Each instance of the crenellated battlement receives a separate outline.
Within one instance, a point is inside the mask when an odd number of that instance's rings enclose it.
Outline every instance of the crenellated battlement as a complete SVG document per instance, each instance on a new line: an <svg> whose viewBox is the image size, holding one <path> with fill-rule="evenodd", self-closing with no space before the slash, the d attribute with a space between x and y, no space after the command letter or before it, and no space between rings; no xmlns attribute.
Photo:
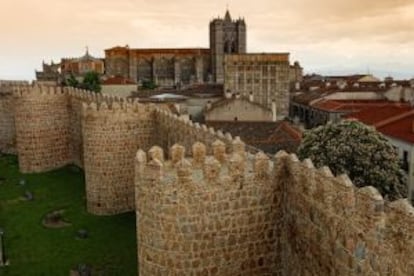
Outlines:
<svg viewBox="0 0 414 276"><path fill-rule="evenodd" d="M253 155L244 151L240 139L232 140L232 147L227 150L224 143L218 139L210 146L196 141L189 149L175 143L167 152L155 145L147 152L139 150L135 157L135 189L137 213L139 263L140 275L187 275L200 273L204 271L211 271L217 275L235 275L235 272L248 275L260 275L277 271L276 263L272 261L277 253L273 249L277 238L275 220L281 210L278 203L274 198L276 188L273 181L273 167L267 155L260 153ZM206 147L212 148L212 155L206 154ZM181 256L177 259L171 256Z"/></svg>
<svg viewBox="0 0 414 276"><path fill-rule="evenodd" d="M110 215L136 210L137 216L139 268L141 275L189 275L193 274L230 275L411 275L414 270L414 260L411 256L414 246L414 209L407 200L386 201L373 186L357 188L346 175L334 176L328 167L315 168L311 160L300 161L297 156L281 152L272 157L260 152L254 155L239 138L178 116L152 105L72 88L17 85L1 87L0 108L0 151L5 152L18 152L21 172L42 172L74 163L83 168L85 173L87 208L91 214Z"/></svg>
<svg viewBox="0 0 414 276"><path fill-rule="evenodd" d="M26 85L22 85L20 86L15 86L13 89L13 96L18 97L16 98L27 97L31 97L33 98L51 96L64 96L65 94L64 89L60 88L62 87L53 86L31 85L32 86Z"/></svg>
<svg viewBox="0 0 414 276"><path fill-rule="evenodd" d="M324 275L334 268L337 275L353 274L358 272L364 275L370 275L376 273L384 274L389 273L396 275L410 275L414 268L414 262L410 256L414 246L414 240L411 234L414 229L414 209L405 198L391 202L384 200L380 193L372 186L357 188L346 175L334 176L328 167L315 168L310 160L299 161L296 156L279 153L275 160L283 169L276 174L276 178L283 178L282 182L285 201L284 226L286 233L296 233L296 236L288 235L284 238L286 242L285 253L285 270L297 275L309 274L314 275ZM321 258L328 258L317 265L315 261ZM317 248L318 252L309 253L312 247ZM329 266L329 262L336 265Z"/></svg>
<svg viewBox="0 0 414 276"><path fill-rule="evenodd" d="M84 101L82 104L83 114L86 116L94 114L94 115L103 114L111 114L109 115L117 114L134 113L151 112L151 107L148 105L141 104L135 101L130 101L118 100L111 97L106 97L99 100L94 100Z"/></svg>
<svg viewBox="0 0 414 276"><path fill-rule="evenodd" d="M269 157L262 152L255 155L246 152L244 148L244 144L237 136L232 142L232 148L226 150L226 145L218 139L212 145L213 155L209 156L206 153L207 146L202 143L197 142L189 149L190 153L186 155L186 148L178 144L172 146L167 155L161 147L155 146L146 153L141 150L137 153L136 160L139 172L153 173L158 176L163 176L159 178L156 176L157 182L150 182L153 188L158 187L162 191L166 191L166 187L171 186L174 192L181 191L195 192L196 191L205 191L213 188L222 189L230 189L239 190L248 185L260 185L262 181L268 181L272 173L272 167ZM147 175L142 177L152 177Z"/></svg>

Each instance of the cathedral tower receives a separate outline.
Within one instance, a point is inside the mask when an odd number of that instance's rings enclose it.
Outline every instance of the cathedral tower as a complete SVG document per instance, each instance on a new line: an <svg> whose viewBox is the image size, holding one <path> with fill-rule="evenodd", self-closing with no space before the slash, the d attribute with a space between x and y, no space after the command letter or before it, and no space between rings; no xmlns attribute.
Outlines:
<svg viewBox="0 0 414 276"><path fill-rule="evenodd" d="M244 19L232 20L229 12L227 9L224 19L218 18L210 22L210 40L211 60L213 76L216 83L224 83L224 76L223 67L225 54L246 53L246 25Z"/></svg>

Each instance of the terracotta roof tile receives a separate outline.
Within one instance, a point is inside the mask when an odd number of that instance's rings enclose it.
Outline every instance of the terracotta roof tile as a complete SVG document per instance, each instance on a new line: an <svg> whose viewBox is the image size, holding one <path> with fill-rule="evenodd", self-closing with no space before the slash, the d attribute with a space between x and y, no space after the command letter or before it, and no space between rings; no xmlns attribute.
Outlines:
<svg viewBox="0 0 414 276"><path fill-rule="evenodd" d="M234 136L240 136L243 141L247 144L262 150L265 152L273 154L280 150L284 150L290 152L295 152L301 141L302 134L300 130L291 125L290 123L285 121L273 122L221 122L215 121L213 122L207 122L208 125L213 127L216 129L220 129L224 132L229 132Z"/></svg>
<svg viewBox="0 0 414 276"><path fill-rule="evenodd" d="M102 84L105 85L114 85L131 84L137 84L137 83L130 79L119 76L115 77L112 77L105 80Z"/></svg>
<svg viewBox="0 0 414 276"><path fill-rule="evenodd" d="M380 106L367 106L358 112L351 114L346 116L346 118L353 118L358 120L366 124L375 126L380 124L386 121L388 121L394 117L403 115L408 112L412 110L411 106L409 104L395 103L390 103Z"/></svg>
<svg viewBox="0 0 414 276"><path fill-rule="evenodd" d="M398 120L389 123L377 129L380 131L380 132L387 136L401 140L409 143L414 144L414 134L413 130L414 114L410 114Z"/></svg>

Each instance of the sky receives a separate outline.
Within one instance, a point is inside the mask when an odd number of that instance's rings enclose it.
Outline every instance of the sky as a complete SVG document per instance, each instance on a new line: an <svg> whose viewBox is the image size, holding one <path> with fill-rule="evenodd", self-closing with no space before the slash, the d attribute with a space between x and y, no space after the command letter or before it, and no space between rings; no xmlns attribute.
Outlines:
<svg viewBox="0 0 414 276"><path fill-rule="evenodd" d="M226 1L212 0L207 1L190 0L0 0L0 79L34 79L36 70L40 70L42 62L59 61L61 57L77 57L83 55L87 46L92 55L104 58L104 49L119 45L136 48L208 47L208 25L211 20L219 16L223 18L227 5L233 18L243 17L247 25L247 52L290 52L291 62L298 60L306 73L336 74L369 73L382 77L390 75L396 78L414 78L414 1L410 0L291 0L287 1L265 0L230 0Z"/></svg>

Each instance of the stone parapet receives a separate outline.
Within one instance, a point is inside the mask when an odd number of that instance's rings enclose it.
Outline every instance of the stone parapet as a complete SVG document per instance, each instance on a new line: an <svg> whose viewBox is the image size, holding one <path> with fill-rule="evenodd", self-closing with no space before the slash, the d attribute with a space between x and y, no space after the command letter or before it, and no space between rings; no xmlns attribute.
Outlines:
<svg viewBox="0 0 414 276"><path fill-rule="evenodd" d="M232 149L233 138L230 133L223 134L221 131L217 131L213 128L210 128L203 124L195 123L190 120L183 118L171 113L155 107L155 116L154 120L157 127L157 131L155 134L155 144L160 145L163 149L168 149L176 143L183 145L185 148L190 149L195 142L199 141L206 145L206 149L209 154L212 154L212 145L217 139L221 141L226 145L228 150Z"/></svg>
<svg viewBox="0 0 414 276"><path fill-rule="evenodd" d="M15 110L15 100L13 96L13 91L15 88L15 86L7 83L2 84L0 80L0 152L10 154L17 154L16 141L15 116L14 118Z"/></svg>
<svg viewBox="0 0 414 276"><path fill-rule="evenodd" d="M69 138L69 115L67 102L68 100L67 95L58 87L26 86L28 87L18 87L13 94L16 102L15 107L15 121L17 148L19 159L20 170L25 173L46 171L61 167L71 162L70 157L68 144Z"/></svg>
<svg viewBox="0 0 414 276"><path fill-rule="evenodd" d="M148 149L148 145L152 138L152 112L150 107L136 103L121 102L115 101L97 103L94 101L90 103L83 103L82 118L83 157L85 174L87 205L88 212L100 215L109 215L134 210L135 206L134 197L134 166L132 161L138 148Z"/></svg>
<svg viewBox="0 0 414 276"><path fill-rule="evenodd" d="M136 158L136 192L139 266L140 275L196 275L200 274L213 275L261 275L270 274L278 270L275 259L276 255L275 247L277 242L276 222L280 209L274 197L276 188L273 181L273 168L267 156L260 153L245 160L238 152L225 154L226 163L222 163L213 156L205 156L205 149L200 142L194 145L190 158L185 158L182 145L174 145L170 150L172 158L164 161L159 160L153 153L138 152ZM201 160L205 160L201 166L193 165L198 164Z"/></svg>
<svg viewBox="0 0 414 276"><path fill-rule="evenodd" d="M326 166L317 170L309 159L300 163L295 155L280 154L279 162L284 163L283 175L276 173L276 179L282 187L284 200L283 229L285 234L281 236L283 255L282 263L285 271L293 275L411 275L414 270L414 262L410 253L414 248L414 241L411 234L414 229L414 210L407 200L400 200L392 202L385 201L376 189L371 186L357 189L346 175L334 176Z"/></svg>

